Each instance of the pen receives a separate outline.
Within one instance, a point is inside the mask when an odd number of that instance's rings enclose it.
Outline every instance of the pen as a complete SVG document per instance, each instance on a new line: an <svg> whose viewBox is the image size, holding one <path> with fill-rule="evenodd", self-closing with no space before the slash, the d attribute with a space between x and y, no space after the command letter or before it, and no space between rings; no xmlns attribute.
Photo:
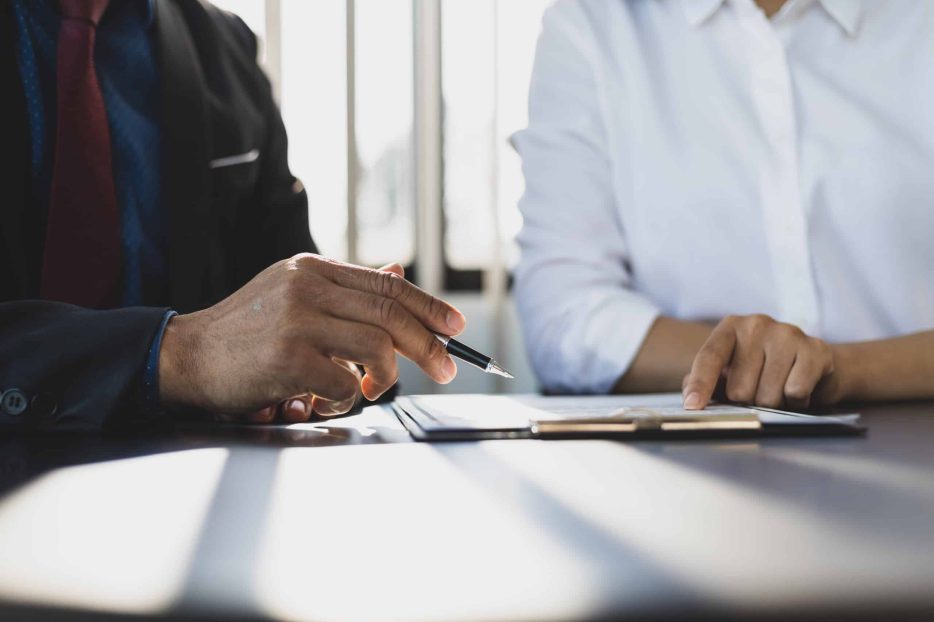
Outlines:
<svg viewBox="0 0 934 622"><path fill-rule="evenodd" d="M493 359L476 351L452 338L442 335L435 334L436 338L443 344L450 355L466 362L480 369L485 372L502 376L506 378L513 379L513 375L502 367Z"/></svg>

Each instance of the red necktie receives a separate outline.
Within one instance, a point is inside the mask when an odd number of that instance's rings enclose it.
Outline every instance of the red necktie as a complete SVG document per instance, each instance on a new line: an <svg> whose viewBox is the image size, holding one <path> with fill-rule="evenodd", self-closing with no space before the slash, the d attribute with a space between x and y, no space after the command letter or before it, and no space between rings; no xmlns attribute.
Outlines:
<svg viewBox="0 0 934 622"><path fill-rule="evenodd" d="M94 64L94 47L96 27L110 0L60 0L61 18L57 52L57 89L58 111L55 155L42 270L41 297L93 308L111 308L119 303L121 271L120 218L113 177L110 133L106 111Z"/></svg>

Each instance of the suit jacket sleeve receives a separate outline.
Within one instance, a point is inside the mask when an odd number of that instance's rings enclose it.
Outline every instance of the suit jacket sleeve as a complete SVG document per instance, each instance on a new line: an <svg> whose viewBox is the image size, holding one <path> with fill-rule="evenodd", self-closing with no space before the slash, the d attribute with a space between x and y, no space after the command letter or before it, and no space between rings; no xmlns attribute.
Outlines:
<svg viewBox="0 0 934 622"><path fill-rule="evenodd" d="M132 308L104 311L90 310L65 304L41 301L0 302L0 389L4 397L0 399L0 430L89 431L127 427L137 428L144 423L140 418L151 416L150 423L157 423L157 413L144 414L139 407L140 378L155 331L159 328L167 308ZM25 398L26 410L15 416L1 403L9 395Z"/></svg>

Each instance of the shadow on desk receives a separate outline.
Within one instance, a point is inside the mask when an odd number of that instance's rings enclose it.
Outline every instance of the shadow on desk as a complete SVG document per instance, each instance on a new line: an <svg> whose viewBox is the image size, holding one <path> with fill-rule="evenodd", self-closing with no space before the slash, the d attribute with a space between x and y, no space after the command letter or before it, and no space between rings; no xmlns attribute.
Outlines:
<svg viewBox="0 0 934 622"><path fill-rule="evenodd" d="M171 574L179 579L152 591L155 603L173 619L215 617L245 619L270 615L270 602L284 611L322 611L314 607L291 609L293 597L343 604L325 592L380 599L374 619L408 619L424 596L414 586L434 584L436 609L463 602L494 619L553 618L676 620L785 620L804 611L806 620L931 620L934 567L934 407L895 406L868 412L869 437L716 442L502 441L432 445L411 443L390 413L378 408L356 417L297 426L181 426L175 436L140 438L60 437L1 439L2 485L0 547L14 562L0 564L4 590L21 575L26 593L51 607L31 608L4 603L0 613L29 619L123 619L80 611L81 599L107 598ZM55 565L67 564L81 537L114 550L75 568L88 572L87 589L97 593L73 595L75 610L55 610L52 597L77 579ZM257 586L262 572L279 572L272 584ZM444 582L446 573L473 578L466 584ZM164 568L163 548L178 552ZM35 532L54 533L61 543L47 541ZM367 448L327 449L336 445L373 445ZM349 602L350 612L369 611Z"/></svg>
<svg viewBox="0 0 934 622"><path fill-rule="evenodd" d="M302 424L250 425L190 421L177 424L172 432L161 432L142 435L53 434L0 437L0 495L4 495L43 474L59 468L194 449L239 446L280 447L320 447L411 442L409 435L402 428L383 425L379 420L371 421L371 413L347 418L334 418Z"/></svg>

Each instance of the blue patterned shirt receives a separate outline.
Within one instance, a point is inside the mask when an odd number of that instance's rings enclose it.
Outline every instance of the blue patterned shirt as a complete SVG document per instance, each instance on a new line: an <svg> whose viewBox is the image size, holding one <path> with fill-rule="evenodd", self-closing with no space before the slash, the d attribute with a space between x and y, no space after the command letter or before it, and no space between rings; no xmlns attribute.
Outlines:
<svg viewBox="0 0 934 622"><path fill-rule="evenodd" d="M167 283L166 225L160 202L161 143L160 136L161 94L157 64L152 41L153 0L112 0L98 27L95 48L95 64L110 125L115 186L121 213L123 263L122 306L163 304ZM60 20L57 0L12 0L17 35L17 61L26 95L31 145L32 190L40 210L48 209L54 159L57 118L57 39Z"/></svg>

